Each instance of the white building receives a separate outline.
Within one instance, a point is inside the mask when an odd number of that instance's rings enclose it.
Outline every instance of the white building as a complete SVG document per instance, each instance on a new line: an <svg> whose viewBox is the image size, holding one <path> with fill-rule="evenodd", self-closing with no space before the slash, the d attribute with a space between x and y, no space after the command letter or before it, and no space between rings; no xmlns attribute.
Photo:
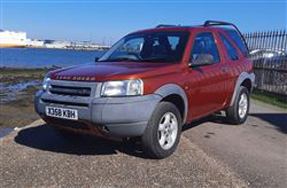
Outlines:
<svg viewBox="0 0 287 188"><path fill-rule="evenodd" d="M33 39L27 39L27 46L32 47L39 48L40 47L44 47L44 41L43 40Z"/></svg>
<svg viewBox="0 0 287 188"><path fill-rule="evenodd" d="M24 32L20 32L8 31L0 30L0 47L25 47L27 44L27 34Z"/></svg>
<svg viewBox="0 0 287 188"><path fill-rule="evenodd" d="M61 41L49 40L45 40L44 45L44 47L49 48L68 48L66 47L71 45L71 42L67 41Z"/></svg>

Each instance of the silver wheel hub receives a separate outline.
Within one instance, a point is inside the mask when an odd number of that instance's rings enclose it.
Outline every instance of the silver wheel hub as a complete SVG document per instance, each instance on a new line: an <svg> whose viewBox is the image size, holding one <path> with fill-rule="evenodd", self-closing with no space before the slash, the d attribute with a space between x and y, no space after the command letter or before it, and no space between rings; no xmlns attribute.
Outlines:
<svg viewBox="0 0 287 188"><path fill-rule="evenodd" d="M159 123L158 130L158 140L159 144L163 149L167 150L171 148L174 144L177 138L178 130L178 122L176 116L171 112L166 112L168 113L164 114Z"/></svg>
<svg viewBox="0 0 287 188"><path fill-rule="evenodd" d="M239 103L239 107L238 114L241 119L242 119L246 116L248 108L248 98L246 93L242 93L240 97Z"/></svg>

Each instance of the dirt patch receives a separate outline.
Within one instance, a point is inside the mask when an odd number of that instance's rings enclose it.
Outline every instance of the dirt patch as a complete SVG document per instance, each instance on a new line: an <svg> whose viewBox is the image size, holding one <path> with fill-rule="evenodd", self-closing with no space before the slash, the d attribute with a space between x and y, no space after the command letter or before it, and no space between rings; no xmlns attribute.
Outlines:
<svg viewBox="0 0 287 188"><path fill-rule="evenodd" d="M3 128L10 128L15 127L24 126L31 123L39 118L34 109L34 94L37 89L33 88L34 89L29 89L25 95L21 95L18 100L3 104L0 104L0 127Z"/></svg>

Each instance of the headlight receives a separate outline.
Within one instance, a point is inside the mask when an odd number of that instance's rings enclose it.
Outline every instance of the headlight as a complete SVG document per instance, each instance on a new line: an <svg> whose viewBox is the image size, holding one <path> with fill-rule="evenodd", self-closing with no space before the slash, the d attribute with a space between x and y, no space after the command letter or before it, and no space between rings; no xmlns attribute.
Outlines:
<svg viewBox="0 0 287 188"><path fill-rule="evenodd" d="M142 95L143 93L143 81L139 79L137 80L133 80L115 81L110 81L103 83L103 84L101 92L101 96L133 96Z"/></svg>
<svg viewBox="0 0 287 188"><path fill-rule="evenodd" d="M49 77L45 77L42 84L42 90L46 91L49 85L51 79Z"/></svg>

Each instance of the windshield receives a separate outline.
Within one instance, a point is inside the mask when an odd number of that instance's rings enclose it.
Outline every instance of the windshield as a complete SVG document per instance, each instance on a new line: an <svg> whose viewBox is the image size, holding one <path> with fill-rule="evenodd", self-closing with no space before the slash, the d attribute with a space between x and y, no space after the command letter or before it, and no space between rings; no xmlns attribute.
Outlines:
<svg viewBox="0 0 287 188"><path fill-rule="evenodd" d="M152 33L136 34L128 35L115 44L115 45L99 59L99 62L107 61L112 62L126 61L139 62L160 62L171 63L180 62L182 58L187 41L188 37L188 32L150 32Z"/></svg>

